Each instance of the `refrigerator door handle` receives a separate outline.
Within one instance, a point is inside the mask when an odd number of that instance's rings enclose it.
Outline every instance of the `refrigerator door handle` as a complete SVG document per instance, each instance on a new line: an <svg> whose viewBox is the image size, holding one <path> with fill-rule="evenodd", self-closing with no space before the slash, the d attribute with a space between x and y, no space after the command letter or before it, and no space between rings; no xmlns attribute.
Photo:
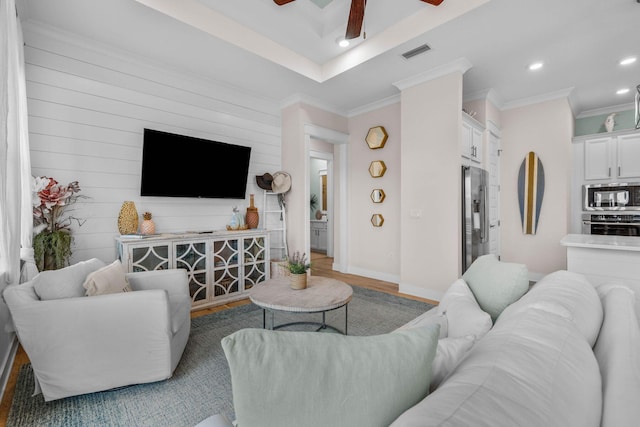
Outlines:
<svg viewBox="0 0 640 427"><path fill-rule="evenodd" d="M487 188L485 184L480 187L480 191L482 194L482 214L481 223L480 238L482 243L486 243L488 240L488 236L489 222L487 204L488 206L488 199Z"/></svg>

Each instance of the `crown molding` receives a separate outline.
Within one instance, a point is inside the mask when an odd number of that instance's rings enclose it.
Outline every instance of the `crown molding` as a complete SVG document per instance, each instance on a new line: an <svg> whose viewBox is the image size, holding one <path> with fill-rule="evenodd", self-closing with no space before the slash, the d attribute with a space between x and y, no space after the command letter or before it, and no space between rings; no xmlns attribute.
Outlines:
<svg viewBox="0 0 640 427"><path fill-rule="evenodd" d="M504 102L497 92L492 88L484 90L475 92L464 96L464 101L467 102L479 100L485 100L489 102L494 105L497 109L502 110L504 106Z"/></svg>
<svg viewBox="0 0 640 427"><path fill-rule="evenodd" d="M295 104L305 104L340 116L347 117L347 112L336 107L335 106L302 93L296 93L284 99L280 102L280 108L281 110Z"/></svg>
<svg viewBox="0 0 640 427"><path fill-rule="evenodd" d="M527 106L544 102L563 98L567 98L572 107L573 107L571 100L569 100L571 94L574 88L570 87L561 90L535 96L518 100L508 102L504 104L502 110L507 110Z"/></svg>
<svg viewBox="0 0 640 427"><path fill-rule="evenodd" d="M357 116L362 114L380 109L400 102L401 98L400 94L396 94L361 106L348 111L347 116L349 118Z"/></svg>
<svg viewBox="0 0 640 427"><path fill-rule="evenodd" d="M419 84L423 83L457 72L463 74L473 66L470 61L463 57L446 64L431 69L427 71L405 79L392 83L396 87L401 91L405 90Z"/></svg>
<svg viewBox="0 0 640 427"><path fill-rule="evenodd" d="M626 104L622 104L606 107L584 111L576 116L577 119L601 115L630 110L635 110L635 103L630 103Z"/></svg>

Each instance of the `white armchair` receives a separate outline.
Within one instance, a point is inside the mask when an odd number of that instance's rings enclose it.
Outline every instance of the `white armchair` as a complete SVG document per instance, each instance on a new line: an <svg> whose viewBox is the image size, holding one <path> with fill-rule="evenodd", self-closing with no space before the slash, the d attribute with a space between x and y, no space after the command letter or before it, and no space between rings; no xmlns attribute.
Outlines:
<svg viewBox="0 0 640 427"><path fill-rule="evenodd" d="M6 287L3 295L12 316L18 337L31 362L35 378L35 393L42 392L46 401L134 384L154 382L171 377L181 357L189 337L191 300L189 294L186 270L161 270L127 274L127 279L133 291L88 297L84 296L61 297L45 300L38 295L38 286L48 285L36 277L31 282ZM79 280L81 287L87 273L97 270L105 264L97 260L91 260L70 267L56 271L54 283L60 282L61 275L68 274L67 288Z"/></svg>

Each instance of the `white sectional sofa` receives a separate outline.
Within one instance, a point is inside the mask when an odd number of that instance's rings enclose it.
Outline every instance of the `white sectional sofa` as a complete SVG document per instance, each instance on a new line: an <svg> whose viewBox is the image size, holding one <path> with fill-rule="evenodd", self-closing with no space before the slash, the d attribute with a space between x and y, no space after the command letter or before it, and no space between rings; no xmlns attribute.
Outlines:
<svg viewBox="0 0 640 427"><path fill-rule="evenodd" d="M615 283L595 287L579 274L563 271L550 274L530 288L523 288L524 266L502 263L490 256L480 258L478 264L449 288L440 305L389 335L406 334L435 327L439 334L435 356L425 353L425 357L432 357L431 372L426 372L411 360L400 358L390 350L388 364L400 364L407 369L415 369L414 379L403 379L409 389L417 381L424 381L424 395L414 402L415 396L406 396L407 409L392 417L392 427L457 426L506 426L619 427L640 425L640 330L637 323L640 310L639 290L623 284ZM350 407L362 411L361 403L341 406L322 398L316 389L309 395L310 387L285 377L279 384L270 384L273 401L255 402L255 411L269 407L259 419L261 427L272 425L269 413L284 412L276 425L289 426L283 419L297 419L295 426L354 425ZM238 378L234 363L242 349L242 340L232 336L222 341L230 363L239 427L251 427L246 411L254 411L252 407L245 405L240 413L236 402L247 389ZM340 364L356 371L368 362L342 355L342 360L332 360L331 352L327 352L325 370ZM303 397L294 408L278 401L279 389L298 388ZM325 393L349 396L347 383L331 384L331 374L322 377L326 387ZM297 413L304 413L307 400L312 405L323 405L324 413L301 423ZM369 396L359 396L363 401L385 399L387 390L372 389ZM260 332L261 349L268 353L270 336L268 332ZM364 418L363 422L355 425L390 425ZM286 355L283 342L279 341L272 349ZM211 418L209 426L225 425L221 418ZM369 370L371 376L385 375L384 369ZM322 352L325 345L310 349L307 341L307 350ZM367 337L342 337L346 340L367 340ZM484 302L490 314L480 308L479 300ZM350 382L369 380L349 376ZM286 338L295 346L297 337ZM292 363L284 355L282 363ZM317 333L315 341L325 340ZM253 387L262 379L254 378ZM396 396L399 390L389 387ZM244 359L244 366L252 361Z"/></svg>

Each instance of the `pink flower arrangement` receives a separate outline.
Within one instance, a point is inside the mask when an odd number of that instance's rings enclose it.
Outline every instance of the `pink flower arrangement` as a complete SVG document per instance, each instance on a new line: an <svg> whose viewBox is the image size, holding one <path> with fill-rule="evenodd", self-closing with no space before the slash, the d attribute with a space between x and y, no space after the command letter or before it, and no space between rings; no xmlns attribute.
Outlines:
<svg viewBox="0 0 640 427"><path fill-rule="evenodd" d="M78 194L81 191L77 180L65 185L61 185L55 179L44 176L34 178L33 185L33 196L32 200L34 220L34 234L38 234L45 229L50 232L54 232L58 230L68 230L72 220L76 220L81 225L85 222L70 215L65 216L65 210L80 198L85 197Z"/></svg>

